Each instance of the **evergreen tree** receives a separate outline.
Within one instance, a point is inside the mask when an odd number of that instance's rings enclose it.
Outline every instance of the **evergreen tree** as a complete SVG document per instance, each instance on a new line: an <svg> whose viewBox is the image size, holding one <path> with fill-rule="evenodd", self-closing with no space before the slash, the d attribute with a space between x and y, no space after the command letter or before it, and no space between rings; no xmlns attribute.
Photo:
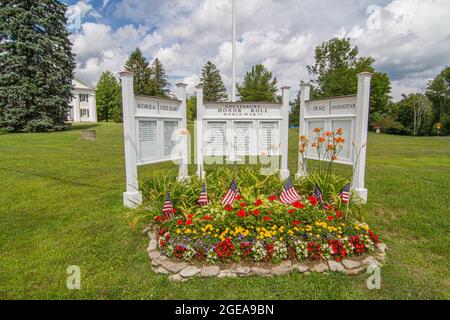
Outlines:
<svg viewBox="0 0 450 320"><path fill-rule="evenodd" d="M140 49L138 48L132 52L128 60L125 65L125 70L129 71L134 73L134 90L135 94L140 95L153 95L154 91L153 86L151 74L151 70L149 66L149 63L143 55Z"/></svg>
<svg viewBox="0 0 450 320"><path fill-rule="evenodd" d="M262 64L258 64L253 66L251 71L247 72L244 77L243 83L237 85L238 94L240 97L241 101L275 101L279 100L276 95L277 89L277 79L275 78L272 79L272 73L268 70Z"/></svg>
<svg viewBox="0 0 450 320"><path fill-rule="evenodd" d="M384 73L375 72L372 64L376 61L371 57L358 57L359 51L358 47L352 47L349 39L342 39L334 38L317 47L315 51L315 63L307 67L309 74L315 78L312 81L315 85L312 91L313 98L336 96L357 94L357 74L364 71L373 73L371 82L370 109L371 114L375 113L382 114L387 112L391 101L390 93L391 87L389 77Z"/></svg>
<svg viewBox="0 0 450 320"><path fill-rule="evenodd" d="M224 101L228 99L228 94L227 96L226 88L223 82L219 71L214 63L208 61L204 66L202 70L202 74L201 81L203 84L204 96L204 100L208 102L209 101L211 102Z"/></svg>
<svg viewBox="0 0 450 320"><path fill-rule="evenodd" d="M152 94L150 95L156 96L167 97L169 90L168 88L169 84L165 70L162 64L158 58L155 58L152 64L151 74L152 90Z"/></svg>
<svg viewBox="0 0 450 320"><path fill-rule="evenodd" d="M66 29L66 5L56 0L27 1L19 0L2 0L0 7L0 127L11 132L49 131L65 128L69 109L69 102L72 96L72 83L75 65L68 33Z"/></svg>
<svg viewBox="0 0 450 320"><path fill-rule="evenodd" d="M104 121L117 120L117 116L118 110L121 110L121 103L119 103L120 94L121 90L120 86L113 73L109 71L103 72L101 76L97 85L96 99L97 105L97 117L99 121Z"/></svg>

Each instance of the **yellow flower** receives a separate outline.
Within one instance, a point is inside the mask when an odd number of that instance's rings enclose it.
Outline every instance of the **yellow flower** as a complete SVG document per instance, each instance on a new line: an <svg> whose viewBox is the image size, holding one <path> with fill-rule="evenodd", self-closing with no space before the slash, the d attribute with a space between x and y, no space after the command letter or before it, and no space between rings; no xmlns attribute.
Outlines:
<svg viewBox="0 0 450 320"><path fill-rule="evenodd" d="M177 234L180 234L181 232L180 228L179 230L178 228L176 231Z"/></svg>

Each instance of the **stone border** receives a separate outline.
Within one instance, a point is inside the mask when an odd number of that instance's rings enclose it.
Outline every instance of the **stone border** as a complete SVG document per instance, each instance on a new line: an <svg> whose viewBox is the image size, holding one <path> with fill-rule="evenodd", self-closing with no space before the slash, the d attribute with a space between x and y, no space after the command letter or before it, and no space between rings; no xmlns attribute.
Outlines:
<svg viewBox="0 0 450 320"><path fill-rule="evenodd" d="M306 274L313 272L321 273L330 271L335 272L342 272L349 275L354 275L360 273L365 272L370 265L382 266L385 259L387 248L386 243L380 243L376 245L377 249L373 255L368 255L364 260L360 261L345 259L341 262L331 260L308 263L293 262L289 260L281 262L280 264L274 265L270 268L242 266L238 264L230 264L225 270L216 265L207 265L199 267L190 265L186 262L175 262L165 256L159 253L156 233L149 231L148 233L150 240L147 250L153 271L157 273L169 275L169 281L184 282L195 277L204 277L231 278L254 275L261 276L270 276L287 274L295 271Z"/></svg>

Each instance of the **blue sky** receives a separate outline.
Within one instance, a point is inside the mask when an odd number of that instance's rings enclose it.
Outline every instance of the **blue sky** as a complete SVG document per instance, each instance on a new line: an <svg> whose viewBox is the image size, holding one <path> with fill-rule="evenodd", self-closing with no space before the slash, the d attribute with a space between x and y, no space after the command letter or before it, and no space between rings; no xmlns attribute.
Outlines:
<svg viewBox="0 0 450 320"><path fill-rule="evenodd" d="M401 93L408 93L424 89L426 82L449 63L450 49L450 0L343 0L339 1L311 0L237 0L238 12L238 79L256 63L263 63L271 69L279 82L279 86L288 85L297 92L299 80L309 80L305 66L313 62L315 47L335 36L351 38L352 43L358 46L362 55L375 57L375 69L388 73L392 81L394 99L399 99ZM138 46L149 60L158 57L166 67L171 83L181 80L188 83L188 92L192 93L199 78L202 65L208 60L215 62L221 71L227 87L231 87L231 0L63 0L69 7L68 16L77 18L71 28L73 48L77 58L77 73L79 77L95 84L102 71L120 72L129 53Z"/></svg>

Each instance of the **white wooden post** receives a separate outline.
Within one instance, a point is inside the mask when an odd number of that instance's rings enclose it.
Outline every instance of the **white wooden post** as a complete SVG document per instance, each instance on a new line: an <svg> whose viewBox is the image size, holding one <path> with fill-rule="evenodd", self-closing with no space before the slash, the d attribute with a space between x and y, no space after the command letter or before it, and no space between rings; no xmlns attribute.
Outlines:
<svg viewBox="0 0 450 320"><path fill-rule="evenodd" d="M81 117L80 112L81 114L80 107L80 97L79 92L76 91L75 97L74 100L74 110L73 108L74 113L74 117L73 121L75 122L79 122L81 121Z"/></svg>
<svg viewBox="0 0 450 320"><path fill-rule="evenodd" d="M203 147L203 111L204 107L203 102L203 84L199 83L196 87L197 103L197 108L196 131L196 144L195 148L196 150L197 172L197 176L201 178L205 178L205 172L203 166L204 161L203 156L204 152Z"/></svg>
<svg viewBox="0 0 450 320"><path fill-rule="evenodd" d="M123 118L124 137L125 157L126 188L126 192L123 193L123 201L125 207L134 208L142 204L142 195L139 191L137 169L137 157L136 134L134 111L134 100L133 77L133 73L131 72L125 71L120 73L121 84L122 88Z"/></svg>
<svg viewBox="0 0 450 320"><path fill-rule="evenodd" d="M370 83L372 74L368 72L362 72L357 75L358 77L357 109L355 130L356 134L354 143L355 153L359 153L359 157L354 156L354 174L352 184L352 186L358 194L364 204L367 202L368 192L364 186L366 159L366 151L368 127L369 108L370 96Z"/></svg>
<svg viewBox="0 0 450 320"><path fill-rule="evenodd" d="M300 99L299 122L299 139L298 144L300 148L300 136L307 136L306 128L305 123L305 112L306 106L305 101L310 100L310 84L309 84L301 80L300 85ZM306 158L304 159L299 151L297 151L298 155L298 169L296 174L296 178L303 177L307 175L307 163ZM306 149L305 151L305 158L306 156Z"/></svg>
<svg viewBox="0 0 450 320"><path fill-rule="evenodd" d="M186 134L181 136L183 145L182 146L182 158L179 163L179 169L178 180L183 180L188 178L188 142L189 136L187 133L187 121L186 114L187 110L186 101L186 90L187 84L181 83L176 83L177 91L177 98L181 101L180 110L182 118L181 123L181 129Z"/></svg>
<svg viewBox="0 0 450 320"><path fill-rule="evenodd" d="M286 86L281 88L282 92L282 108L281 112L282 114L281 137L281 152L282 156L281 163L280 177L283 179L287 179L290 174L288 168L288 148L289 126L289 95L290 87Z"/></svg>

